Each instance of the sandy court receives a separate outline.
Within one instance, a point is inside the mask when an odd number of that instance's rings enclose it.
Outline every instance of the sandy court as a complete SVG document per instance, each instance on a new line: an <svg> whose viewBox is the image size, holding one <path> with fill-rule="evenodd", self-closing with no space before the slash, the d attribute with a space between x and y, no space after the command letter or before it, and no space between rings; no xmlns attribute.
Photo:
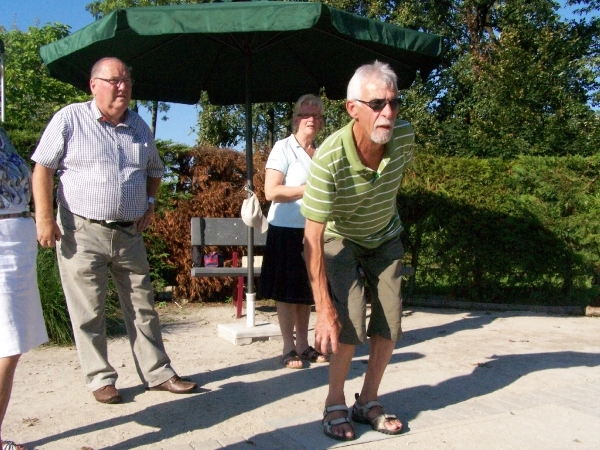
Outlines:
<svg viewBox="0 0 600 450"><path fill-rule="evenodd" d="M281 341L270 340L237 347L217 336L217 324L237 322L233 306L172 305L160 310L166 348L178 373L197 381L202 388L198 394L184 395L145 391L137 375L126 336L109 342L109 359L120 374L117 385L124 398L121 405L98 404L84 386L75 347L41 347L23 356L18 367L12 398L2 430L2 436L41 450L119 449L180 450L258 448L313 449L347 445L362 449L401 448L557 448L600 449L600 319L519 312L467 311L406 307L403 321L404 337L397 345L380 389L380 402L404 421L409 432L390 439L363 425L357 427L358 441L340 444L323 436L319 422L327 389L327 365L315 365L305 370L289 370L280 365ZM368 346L361 346L354 357L346 387L347 404L353 404L353 393L359 391L366 366ZM275 308L266 304L257 307L256 320L277 323ZM310 339L316 315L312 313Z"/></svg>

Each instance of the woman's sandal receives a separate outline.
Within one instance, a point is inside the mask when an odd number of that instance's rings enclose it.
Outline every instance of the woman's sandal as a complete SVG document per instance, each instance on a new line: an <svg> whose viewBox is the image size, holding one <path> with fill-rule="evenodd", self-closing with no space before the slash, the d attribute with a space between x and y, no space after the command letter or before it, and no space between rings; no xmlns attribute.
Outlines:
<svg viewBox="0 0 600 450"><path fill-rule="evenodd" d="M345 405L333 405L325 408L323 414L323 419L322 421L324 434L329 437L336 440L341 441L351 441L356 439L354 428L352 424L348 418L348 407ZM344 435L340 436L332 432L332 427L338 426L345 423L349 423L353 433L352 437L348 437ZM342 417L329 421L325 421L325 417L329 414L336 411L345 411L346 415Z"/></svg>
<svg viewBox="0 0 600 450"><path fill-rule="evenodd" d="M293 365L289 363L294 362L298 361L302 363L302 361L295 350L293 350L288 353L282 356L282 362L285 367L289 369L303 369L305 365Z"/></svg>
<svg viewBox="0 0 600 450"><path fill-rule="evenodd" d="M382 405L376 401L371 401L361 406L358 404L359 394L355 394L356 401L352 410L352 419L357 422L371 425L372 429L381 433L389 435L396 435L403 432L403 426L396 430L389 430L385 427L385 423L394 420L399 420L394 414L386 414L383 410ZM369 418L368 415L369 411L375 407L382 407L382 413L373 418Z"/></svg>
<svg viewBox="0 0 600 450"><path fill-rule="evenodd" d="M0 450L26 450L24 446L17 444L16 444L12 441L1 441L0 444Z"/></svg>
<svg viewBox="0 0 600 450"><path fill-rule="evenodd" d="M312 363L327 363L329 360L327 356L319 352L310 345L306 350L299 355L300 359L306 360Z"/></svg>

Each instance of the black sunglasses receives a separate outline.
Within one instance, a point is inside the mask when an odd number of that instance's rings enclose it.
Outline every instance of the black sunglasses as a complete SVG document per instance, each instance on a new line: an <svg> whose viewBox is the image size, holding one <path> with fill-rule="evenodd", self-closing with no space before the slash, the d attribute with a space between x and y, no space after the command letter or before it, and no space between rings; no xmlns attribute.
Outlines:
<svg viewBox="0 0 600 450"><path fill-rule="evenodd" d="M370 101L365 101L357 99L355 100L361 103L368 105L374 112L381 112L389 102L389 104L392 110L398 109L401 101L397 98L391 100L381 99L374 99Z"/></svg>

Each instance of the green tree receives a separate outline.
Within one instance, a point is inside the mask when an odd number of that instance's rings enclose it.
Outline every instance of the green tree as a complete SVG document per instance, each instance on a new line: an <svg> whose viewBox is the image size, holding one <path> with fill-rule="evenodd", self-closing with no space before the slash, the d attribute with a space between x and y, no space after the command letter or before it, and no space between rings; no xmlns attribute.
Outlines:
<svg viewBox="0 0 600 450"><path fill-rule="evenodd" d="M597 101L598 78L600 69L598 58L598 20L562 21L557 13L558 4L550 0L526 0L498 1L467 0L459 3L419 2L402 4L399 14L391 15L404 22L399 24L442 34L446 37L447 50L445 66L421 88L416 84L415 89L421 89L423 99L429 102L426 109L416 108L420 113L416 121L425 124L421 138L427 150L435 154L492 157L512 157L523 154L548 155L591 154L596 151L600 139L598 117L592 108ZM415 99L414 91L407 96ZM424 117L431 112L433 117Z"/></svg>
<svg viewBox="0 0 600 450"><path fill-rule="evenodd" d="M6 128L10 133L15 146L24 157L28 158L42 131L51 117L58 109L66 104L87 99L88 95L68 84L59 81L49 76L39 55L39 47L66 36L69 32L69 26L60 24L49 24L41 27L30 27L26 32L15 29L8 32L0 28L0 38L5 42L5 82Z"/></svg>
<svg viewBox="0 0 600 450"><path fill-rule="evenodd" d="M163 6L167 5L204 3L203 1L193 0L94 0L86 6L86 10L92 14L95 20L97 20L109 13L117 9L124 8L148 6Z"/></svg>

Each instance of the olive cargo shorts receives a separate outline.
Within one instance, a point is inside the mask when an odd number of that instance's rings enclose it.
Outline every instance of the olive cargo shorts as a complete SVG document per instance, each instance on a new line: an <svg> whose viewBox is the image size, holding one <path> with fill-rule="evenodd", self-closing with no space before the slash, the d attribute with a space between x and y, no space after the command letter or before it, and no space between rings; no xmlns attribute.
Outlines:
<svg viewBox="0 0 600 450"><path fill-rule="evenodd" d="M401 288L401 263L404 252L400 237L396 236L375 249L368 249L346 239L326 237L324 247L326 272L332 299L342 326L339 341L344 344L357 345L365 342L367 336L377 335L395 341L401 337L401 319L402 311ZM368 331L366 325L367 290L370 294L371 312Z"/></svg>

